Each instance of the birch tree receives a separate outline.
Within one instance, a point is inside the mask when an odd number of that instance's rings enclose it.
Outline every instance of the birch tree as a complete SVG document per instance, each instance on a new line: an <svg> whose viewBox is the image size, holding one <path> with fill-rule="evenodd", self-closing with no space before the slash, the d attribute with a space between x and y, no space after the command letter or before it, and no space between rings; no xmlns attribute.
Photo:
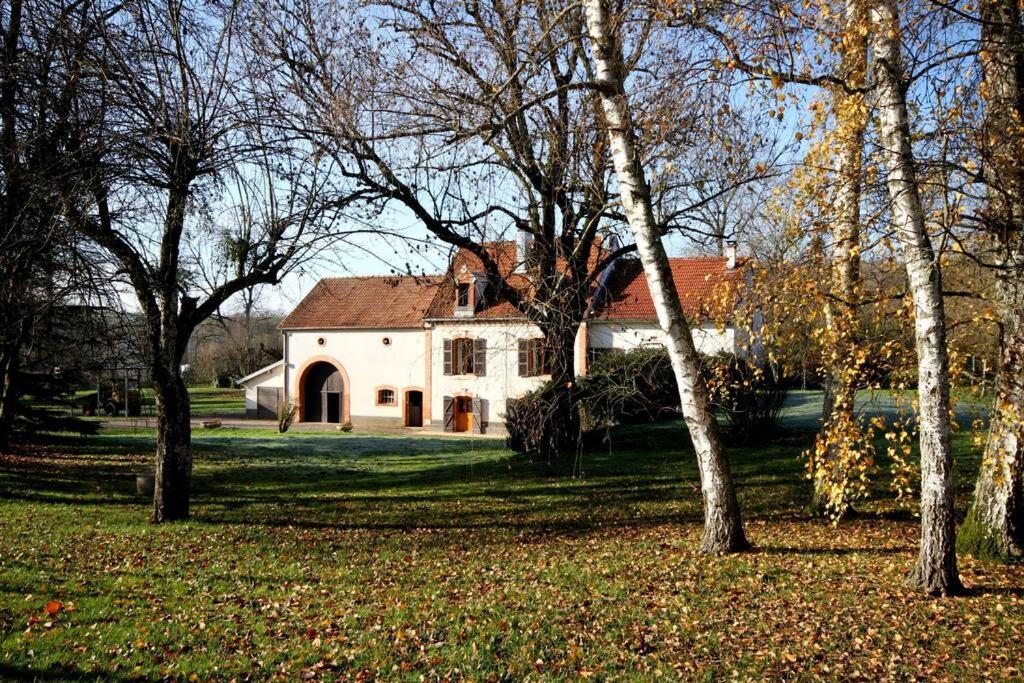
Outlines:
<svg viewBox="0 0 1024 683"><path fill-rule="evenodd" d="M921 536L918 560L908 578L908 584L934 595L950 595L962 589L957 567L955 548L954 489L952 469L949 360L946 339L946 322L940 270L925 221L906 96L906 76L903 70L901 28L896 0L878 0L870 9L872 61L870 67L873 101L877 114L879 136L893 223L901 248L914 309L915 341L918 359L918 413L921 468Z"/></svg>
<svg viewBox="0 0 1024 683"><path fill-rule="evenodd" d="M1004 560L1024 557L1024 29L1020 4L1014 0L983 0L979 6L981 45L980 57L983 79L980 89L985 108L985 119L980 146L988 204L982 216L983 229L992 245L997 282L994 299L1000 331L995 403L972 505L958 538L958 547L977 556Z"/></svg>
<svg viewBox="0 0 1024 683"><path fill-rule="evenodd" d="M867 45L865 26L865 4L860 0L848 0L838 41L839 61L837 76L842 85L830 87L835 128L827 139L838 147L835 174L836 189L831 228L830 280L824 308L825 327L822 339L827 373L822 426L811 459L811 474L814 488L808 510L818 514L844 515L850 507L842 493L850 477L857 476L863 450L863 436L855 408L856 394L860 378L861 336L858 320L861 297L861 253L863 246L861 224L864 142L867 119L867 110L863 90L866 73Z"/></svg>
<svg viewBox="0 0 1024 683"><path fill-rule="evenodd" d="M866 22L867 3L862 0L817 0L795 13L789 5L726 3L724 11L733 21L719 21L714 13L680 9L675 21L696 27L716 38L724 50L731 68L764 84L773 106L768 115L779 116L791 88L820 97L812 104L809 130L818 135L789 179L798 200L789 206L797 224L781 237L795 249L773 278L762 277L757 288L801 291L801 304L786 310L782 319L802 318L812 330L800 340L789 338L783 343L790 348L810 341L821 360L824 390L821 428L813 447L804 454L813 488L807 511L840 518L852 508L852 492L871 459L867 435L855 410L855 399L867 353L859 318L864 298L861 279L861 253L864 247L861 207L863 201L865 137L868 114L865 98L867 49ZM806 295L816 296L820 306L806 306ZM761 328L763 337L775 336L768 328ZM803 130L797 132L798 140L805 138Z"/></svg>
<svg viewBox="0 0 1024 683"><path fill-rule="evenodd" d="M683 312L654 214L650 188L642 165L626 87L627 69L615 19L604 0L584 0L584 7L596 82L622 206L639 254L660 324L667 336L669 355L679 389L682 410L696 453L700 472L705 521L702 551L717 554L741 551L748 547L729 464L715 419L710 410L707 388L700 374L700 360L693 341L690 325Z"/></svg>

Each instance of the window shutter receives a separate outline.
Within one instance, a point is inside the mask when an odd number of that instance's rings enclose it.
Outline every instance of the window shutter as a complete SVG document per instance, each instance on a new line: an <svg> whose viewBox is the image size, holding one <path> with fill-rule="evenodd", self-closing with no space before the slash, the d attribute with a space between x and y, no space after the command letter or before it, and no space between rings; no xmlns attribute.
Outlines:
<svg viewBox="0 0 1024 683"><path fill-rule="evenodd" d="M472 398L472 405L473 414L472 423L472 428L475 433L486 434L487 425L486 424L486 415L484 406L485 400L478 398Z"/></svg>
<svg viewBox="0 0 1024 683"><path fill-rule="evenodd" d="M518 343L518 355L519 377L525 377L529 376L529 340L525 339L520 339Z"/></svg>
<svg viewBox="0 0 1024 683"><path fill-rule="evenodd" d="M444 366L443 375L452 375L453 371L452 362L453 364L452 351L452 339L445 339L443 343L443 359Z"/></svg>
<svg viewBox="0 0 1024 683"><path fill-rule="evenodd" d="M481 275L476 277L475 284L474 311L482 310L486 305L486 296L488 281L486 275Z"/></svg>
<svg viewBox="0 0 1024 683"><path fill-rule="evenodd" d="M443 430L446 432L454 432L455 426L455 412L454 407L455 401L453 397L447 396L443 396L444 418L444 425Z"/></svg>
<svg viewBox="0 0 1024 683"><path fill-rule="evenodd" d="M473 363L474 367L474 373L478 376L486 376L486 339L475 339L473 342L473 347L474 359Z"/></svg>

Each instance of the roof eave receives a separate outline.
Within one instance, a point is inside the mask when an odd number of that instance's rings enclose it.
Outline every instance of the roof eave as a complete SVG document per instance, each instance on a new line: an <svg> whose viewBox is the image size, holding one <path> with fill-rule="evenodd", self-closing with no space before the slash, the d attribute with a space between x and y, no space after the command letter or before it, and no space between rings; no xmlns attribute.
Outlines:
<svg viewBox="0 0 1024 683"><path fill-rule="evenodd" d="M281 359L263 367L250 374L235 381L235 385L239 386L248 381L263 374L271 371L278 366L283 364L285 360Z"/></svg>

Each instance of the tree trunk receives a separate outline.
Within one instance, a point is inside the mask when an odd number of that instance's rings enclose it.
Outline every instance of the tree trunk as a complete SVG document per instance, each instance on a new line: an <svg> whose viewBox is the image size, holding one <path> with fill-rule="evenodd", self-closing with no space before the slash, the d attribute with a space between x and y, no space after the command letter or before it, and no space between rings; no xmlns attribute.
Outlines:
<svg viewBox="0 0 1024 683"><path fill-rule="evenodd" d="M548 412L548 417L545 424L548 455L577 453L580 447L581 428L575 386L575 372L574 363L575 337L579 327L579 322L566 325L564 321L543 330L545 334L545 352L551 379Z"/></svg>
<svg viewBox="0 0 1024 683"><path fill-rule="evenodd" d="M9 443L17 413L19 394L17 383L17 377L20 371L22 350L29 337L31 330L31 318L23 316L11 339L4 344L0 357L0 447L7 447Z"/></svg>
<svg viewBox="0 0 1024 683"><path fill-rule="evenodd" d="M152 519L153 523L160 523L188 519L190 511L190 490L193 459L192 454L190 412L190 398L180 372L180 363L172 361L154 368L153 378L156 400L157 423L156 460L154 500Z"/></svg>
<svg viewBox="0 0 1024 683"><path fill-rule="evenodd" d="M669 354L679 389L682 410L696 452L701 479L705 521L702 551L715 554L739 551L748 548L734 486L715 418L711 413L707 389L700 372L700 360L693 341L690 326L683 313L659 231L654 219L650 191L638 155L625 86L624 64L621 47L603 0L585 0L584 4L598 87L622 204L637 246L661 327L667 335Z"/></svg>
<svg viewBox="0 0 1024 683"><path fill-rule="evenodd" d="M818 437L821 462L812 462L813 495L807 509L813 514L845 515L853 509L847 504L830 505L828 490L832 485L843 485L854 463L844 463L840 452L859 452L855 444L852 450L843 446L859 439L860 431L855 412L856 391L860 373L856 354L860 336L857 317L860 296L861 236L860 223L863 165L863 148L867 117L862 94L850 94L837 86L833 94L836 123L835 136L839 144L834 224L832 229L831 280L825 311L828 369L822 428ZM845 25L847 37L841 44L839 78L855 87L863 86L866 76L867 40L860 28L864 18L864 0L848 0Z"/></svg>
<svg viewBox="0 0 1024 683"><path fill-rule="evenodd" d="M1001 325L1000 348L995 404L972 506L958 536L958 549L984 559L1005 560L1024 557L1024 134L1019 126L1024 112L1024 30L1017 0L984 0L981 4L982 67L984 75L981 91L986 107L982 152L988 197L985 219L999 256L995 304Z"/></svg>
<svg viewBox="0 0 1024 683"><path fill-rule="evenodd" d="M919 434L921 469L921 539L918 560L908 579L908 584L933 595L949 595L963 589L958 575L955 548L954 493L950 439L949 369L945 314L940 272L926 227L921 201L906 101L898 14L894 0L880 0L872 8L873 93L878 111L879 133L893 220L906 266L915 314L915 338L918 361Z"/></svg>
<svg viewBox="0 0 1024 683"><path fill-rule="evenodd" d="M1024 558L1024 279L1020 270L1024 267L1024 251L1016 251L1016 268L998 283L1002 328L995 404L986 445L975 489L975 497L966 519L959 532L958 548L979 558L1002 561Z"/></svg>

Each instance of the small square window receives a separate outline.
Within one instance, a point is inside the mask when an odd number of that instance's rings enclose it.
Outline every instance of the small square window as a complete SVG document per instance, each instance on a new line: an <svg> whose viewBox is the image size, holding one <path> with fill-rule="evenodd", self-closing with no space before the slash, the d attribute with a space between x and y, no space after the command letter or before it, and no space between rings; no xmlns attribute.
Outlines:
<svg viewBox="0 0 1024 683"><path fill-rule="evenodd" d="M391 389L379 389L377 392L377 405L396 405L396 400L395 391Z"/></svg>

